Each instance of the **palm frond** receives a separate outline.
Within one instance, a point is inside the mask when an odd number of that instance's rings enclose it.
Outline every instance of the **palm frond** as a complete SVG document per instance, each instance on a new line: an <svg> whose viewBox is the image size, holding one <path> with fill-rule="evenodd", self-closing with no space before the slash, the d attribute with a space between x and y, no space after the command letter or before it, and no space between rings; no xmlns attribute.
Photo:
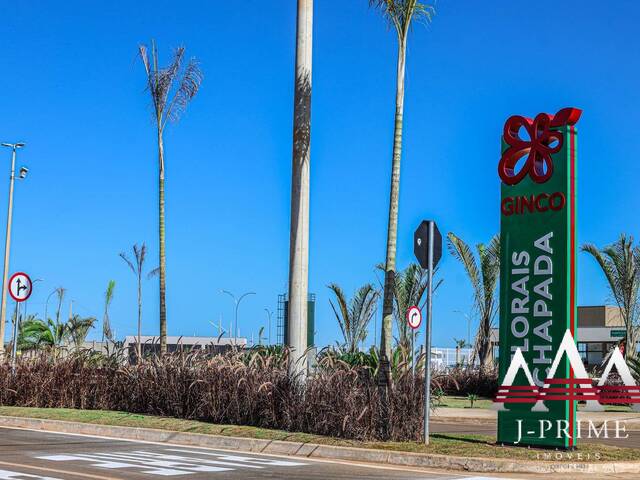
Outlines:
<svg viewBox="0 0 640 480"><path fill-rule="evenodd" d="M369 0L369 6L378 9L391 26L393 26L401 40L405 39L412 22L416 21L424 23L430 23L435 15L435 5L417 0Z"/></svg>
<svg viewBox="0 0 640 480"><path fill-rule="evenodd" d="M191 58L183 68L186 49L181 47L175 49L170 63L165 67L160 67L158 57L158 51L154 41L150 49L145 45L138 45L139 54L145 70L147 81L147 89L150 93L157 127L161 133L168 121L176 122L198 91L202 81L203 75L198 62L195 58Z"/></svg>
<svg viewBox="0 0 640 480"><path fill-rule="evenodd" d="M475 256L469 246L452 232L447 235L448 239L448 248L453 257L461 262L470 280L474 292L474 296L478 305L483 304L483 288L481 278Z"/></svg>

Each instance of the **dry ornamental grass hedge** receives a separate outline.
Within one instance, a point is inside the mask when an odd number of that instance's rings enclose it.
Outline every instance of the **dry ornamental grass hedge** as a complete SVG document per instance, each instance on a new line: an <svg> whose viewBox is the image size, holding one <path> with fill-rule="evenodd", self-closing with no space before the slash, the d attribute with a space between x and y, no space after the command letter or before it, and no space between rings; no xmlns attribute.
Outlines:
<svg viewBox="0 0 640 480"><path fill-rule="evenodd" d="M114 357L81 352L58 358L44 352L19 362L14 376L8 364L0 365L0 405L12 406L114 410L205 421L218 424L244 425L362 440L419 440L422 430L422 417L417 414L423 401L423 376L418 375L414 381L409 368L396 375L389 396L391 402L387 419L382 408L375 375L370 367L354 366L325 355L306 384L288 374L286 352L276 354L262 351L238 352L209 356L198 353L174 353L161 358L151 358L137 365L129 365Z"/></svg>

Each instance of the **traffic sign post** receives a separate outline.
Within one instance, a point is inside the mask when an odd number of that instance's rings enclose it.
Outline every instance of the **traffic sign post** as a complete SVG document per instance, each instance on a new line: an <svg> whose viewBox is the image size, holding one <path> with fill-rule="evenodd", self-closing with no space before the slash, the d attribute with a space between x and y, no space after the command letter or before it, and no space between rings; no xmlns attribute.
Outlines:
<svg viewBox="0 0 640 480"><path fill-rule="evenodd" d="M15 372L17 351L17 341L18 337L20 313L19 308L20 303L26 301L30 296L32 292L32 282L29 276L23 272L16 272L10 278L8 284L9 295L16 301L16 317L14 321L12 344L12 371Z"/></svg>
<svg viewBox="0 0 640 480"><path fill-rule="evenodd" d="M412 374L415 378L415 336L416 330L418 330L422 322L422 315L419 307L415 306L411 306L407 311L406 315L406 319L409 327L412 329L411 334L411 356Z"/></svg>
<svg viewBox="0 0 640 480"><path fill-rule="evenodd" d="M429 425L431 369L430 371L431 355L432 306L432 293L433 271L442 256L442 237L434 221L423 221L414 234L414 253L420 264L424 268L428 270L427 307L427 317L425 337L425 387L424 422L424 440L425 444L429 445Z"/></svg>
<svg viewBox="0 0 640 480"><path fill-rule="evenodd" d="M422 315L419 307L415 306L411 306L407 311L406 317L409 327L415 330L419 329L422 322Z"/></svg>
<svg viewBox="0 0 640 480"><path fill-rule="evenodd" d="M17 302L21 302L26 301L30 297L32 289L32 282L29 276L25 273L21 272L18 272L13 274L10 278L8 287L10 296Z"/></svg>

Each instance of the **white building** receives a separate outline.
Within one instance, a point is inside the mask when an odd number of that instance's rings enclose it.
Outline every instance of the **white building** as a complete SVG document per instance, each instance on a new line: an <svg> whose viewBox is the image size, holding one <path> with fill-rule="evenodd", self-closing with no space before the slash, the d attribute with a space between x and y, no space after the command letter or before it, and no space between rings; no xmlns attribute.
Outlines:
<svg viewBox="0 0 640 480"><path fill-rule="evenodd" d="M201 350L211 354L223 353L235 347L242 349L246 348L247 344L247 338L210 337L204 336L167 336L167 349L168 353L182 350L186 352ZM158 336L141 336L140 341L142 348L143 357L154 353L159 354L160 350L160 340ZM136 353L137 336L125 336L123 346L129 353L130 358L135 358Z"/></svg>

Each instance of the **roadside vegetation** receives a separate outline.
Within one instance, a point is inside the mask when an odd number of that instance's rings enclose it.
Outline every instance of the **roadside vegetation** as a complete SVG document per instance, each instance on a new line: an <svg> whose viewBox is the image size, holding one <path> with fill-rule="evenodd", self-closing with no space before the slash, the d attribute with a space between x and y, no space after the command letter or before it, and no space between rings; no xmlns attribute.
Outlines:
<svg viewBox="0 0 640 480"><path fill-rule="evenodd" d="M110 410L202 421L219 424L257 427L364 441L392 440L397 441L419 441L422 434L422 415L416 413L416 407L423 404L423 370L418 369L414 378L409 364L398 353L392 368L393 380L389 395L389 410L383 405L376 378L379 364L377 355L325 349L318 355L315 367L305 382L290 373L287 367L289 351L280 347L256 347L250 351L235 350L222 354L212 355L201 352L177 352L159 356L150 356L135 364L129 364L126 351L115 349L109 356L87 350L55 351L51 347L20 358L14 374L9 363L0 365L0 405L45 408L70 408L92 410ZM433 390L455 388L456 382L463 381L476 386L461 369L457 380L446 372L433 374Z"/></svg>

